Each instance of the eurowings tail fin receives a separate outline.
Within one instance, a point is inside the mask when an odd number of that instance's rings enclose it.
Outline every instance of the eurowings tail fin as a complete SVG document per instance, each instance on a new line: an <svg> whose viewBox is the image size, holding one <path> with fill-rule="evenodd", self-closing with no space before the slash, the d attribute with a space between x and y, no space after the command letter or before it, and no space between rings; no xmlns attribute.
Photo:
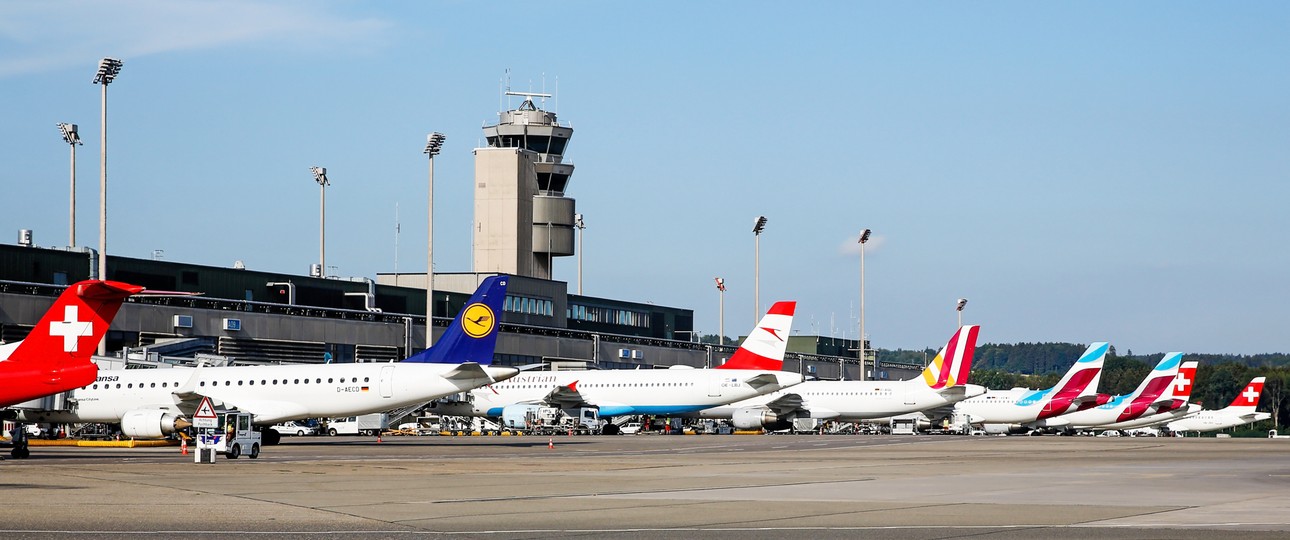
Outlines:
<svg viewBox="0 0 1290 540"><path fill-rule="evenodd" d="M980 326L974 325L960 327L946 344L922 372L923 379L929 388L937 390L964 384L968 381Z"/></svg>
<svg viewBox="0 0 1290 540"><path fill-rule="evenodd" d="M97 374L97 367L90 361L125 299L131 295L142 291L143 287L113 281L87 280L70 285L57 299L25 339L13 349L4 363L7 370L39 376L47 385L24 385L18 388L6 388L2 400L7 403L17 403L66 389L76 388L93 382Z"/></svg>
<svg viewBox="0 0 1290 540"><path fill-rule="evenodd" d="M728 361L718 367L718 369L749 369L778 371L782 369L796 303L791 301L776 302Z"/></svg>
<svg viewBox="0 0 1290 540"><path fill-rule="evenodd" d="M1170 392L1180 370L1182 352L1165 353L1162 359L1128 398L1130 402L1125 405L1116 422L1126 421L1138 418L1147 413L1160 402L1166 393Z"/></svg>
<svg viewBox="0 0 1290 540"><path fill-rule="evenodd" d="M436 343L430 348L408 358L404 362L456 364L470 362L486 365L492 364L509 275L498 275L486 278Z"/></svg>

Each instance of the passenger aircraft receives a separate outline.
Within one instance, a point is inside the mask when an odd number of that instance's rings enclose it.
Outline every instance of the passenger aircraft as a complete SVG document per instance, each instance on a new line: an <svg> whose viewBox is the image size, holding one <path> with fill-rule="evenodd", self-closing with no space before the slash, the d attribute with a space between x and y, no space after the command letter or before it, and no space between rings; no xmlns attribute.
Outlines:
<svg viewBox="0 0 1290 540"><path fill-rule="evenodd" d="M266 426L289 420L320 417L351 416L417 405L444 396L510 378L519 372L514 368L485 366L492 361L507 280L506 276L487 277L435 346L398 363L248 366L111 370L100 371L97 380L72 392L72 410L20 410L20 418L32 422L73 423L120 423L124 435L140 438L158 438L184 428L203 397L208 397L218 406L253 414L253 423L262 427L266 445L277 443L276 432Z"/></svg>
<svg viewBox="0 0 1290 540"><path fill-rule="evenodd" d="M959 329L918 378L901 381L807 381L788 389L701 411L697 415L702 418L730 419L735 429L787 429L795 418L810 418L824 420L853 421L880 418L950 406L959 401L986 393L985 387L967 383L980 326L970 325Z"/></svg>
<svg viewBox="0 0 1290 540"><path fill-rule="evenodd" d="M776 391L802 382L801 374L781 371L796 302L777 302L768 312L727 362L715 369L696 369L685 366L674 366L668 369L602 370L527 372L508 381L470 391L470 402L443 403L434 405L438 414L499 417L523 422L528 415L542 408L557 407L566 411L579 408L596 408L600 417L637 414L675 416Z"/></svg>
<svg viewBox="0 0 1290 540"><path fill-rule="evenodd" d="M1214 431L1265 420L1271 417L1270 413L1256 411L1262 389L1265 381L1265 377L1256 377L1242 390L1228 407L1215 411L1203 410L1191 416L1170 422L1166 426L1170 431L1177 432L1193 431L1197 432Z"/></svg>
<svg viewBox="0 0 1290 540"><path fill-rule="evenodd" d="M963 417L972 425L981 425L987 433L1021 433L1031 430L1030 424L1072 412L1098 406L1109 401L1110 396L1096 393L1102 367L1110 345L1105 342L1092 343L1058 383L1053 387L1042 390L1015 388L1008 390L989 390L985 394L958 402L954 407L955 413Z"/></svg>
<svg viewBox="0 0 1290 540"><path fill-rule="evenodd" d="M1109 401L1096 407L1069 413L1057 418L1051 418L1032 423L1030 427L1042 427L1071 429L1076 428L1089 428L1101 425L1135 420L1159 408L1172 403L1172 398L1162 398L1162 394L1171 387L1179 370L1182 356L1180 352L1165 353L1163 358L1132 393L1112 397Z"/></svg>
<svg viewBox="0 0 1290 540"><path fill-rule="evenodd" d="M58 298L24 340L0 346L0 407L5 407L85 386L94 382L98 369L91 358L125 299L141 291L143 287L112 281L88 280L72 284Z"/></svg>
<svg viewBox="0 0 1290 540"><path fill-rule="evenodd" d="M1182 363L1173 382L1169 387L1160 397L1147 413L1136 419L1095 426L1093 430L1102 430L1106 429L1117 430L1131 429L1159 425L1191 415L1201 410L1200 406L1189 402L1198 365L1198 361L1187 361Z"/></svg>

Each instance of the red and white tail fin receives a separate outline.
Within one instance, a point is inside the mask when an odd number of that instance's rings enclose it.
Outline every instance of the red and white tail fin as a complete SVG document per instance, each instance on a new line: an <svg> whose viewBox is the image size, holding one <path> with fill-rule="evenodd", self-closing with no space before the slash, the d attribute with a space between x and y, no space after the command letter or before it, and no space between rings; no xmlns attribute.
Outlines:
<svg viewBox="0 0 1290 540"><path fill-rule="evenodd" d="M932 389L939 389L966 384L970 375L971 365L976 345L979 329L977 325L962 326L923 371L922 376L925 383Z"/></svg>
<svg viewBox="0 0 1290 540"><path fill-rule="evenodd" d="M1163 399L1176 399L1181 400L1185 403L1189 401L1194 385L1195 378L1198 367L1198 361L1185 361L1180 366L1171 386L1162 396Z"/></svg>
<svg viewBox="0 0 1290 540"><path fill-rule="evenodd" d="M778 371L782 369L796 303L789 301L775 303L753 330L740 347L728 361L721 365L717 369L749 369Z"/></svg>
<svg viewBox="0 0 1290 540"><path fill-rule="evenodd" d="M1241 414L1253 413L1258 404L1262 389L1265 381L1265 377L1256 377L1250 381L1236 397L1228 409Z"/></svg>
<svg viewBox="0 0 1290 540"><path fill-rule="evenodd" d="M123 302L129 296L144 288L120 282L88 280L73 284L62 293L40 321L4 362L0 362L0 376L6 380L0 391L0 404L9 405L80 387L93 382L98 370L90 360Z"/></svg>

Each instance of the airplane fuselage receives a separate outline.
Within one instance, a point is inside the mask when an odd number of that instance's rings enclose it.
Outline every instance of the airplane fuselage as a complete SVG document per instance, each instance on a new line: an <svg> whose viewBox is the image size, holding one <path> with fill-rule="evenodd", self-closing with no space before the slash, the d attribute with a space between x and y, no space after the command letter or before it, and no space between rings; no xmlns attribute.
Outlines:
<svg viewBox="0 0 1290 540"><path fill-rule="evenodd" d="M922 378L904 381L808 381L784 390L704 410L699 413L700 418L730 419L737 409L764 407L769 403L787 394L796 394L804 400L801 409L808 412L811 418L845 421L856 421L880 418L915 412L952 404L968 397L983 394L986 390L978 385L967 385L958 390L949 389L945 392L939 392L928 387Z"/></svg>

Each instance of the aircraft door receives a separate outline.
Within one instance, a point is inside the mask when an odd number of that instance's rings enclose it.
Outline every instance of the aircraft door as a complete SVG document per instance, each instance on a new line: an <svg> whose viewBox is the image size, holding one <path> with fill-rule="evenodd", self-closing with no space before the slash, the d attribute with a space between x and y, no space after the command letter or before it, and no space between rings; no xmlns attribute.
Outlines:
<svg viewBox="0 0 1290 540"><path fill-rule="evenodd" d="M708 397L721 397L723 394L723 382L728 377L718 372L722 370L713 370L717 372L709 373L707 378L708 384Z"/></svg>
<svg viewBox="0 0 1290 540"><path fill-rule="evenodd" d="M914 388L907 388L904 393L904 405L915 405L917 400L916 391L918 391ZM902 385L908 387L913 385Z"/></svg>
<svg viewBox="0 0 1290 540"><path fill-rule="evenodd" d="M394 369L393 365L382 366L379 378L379 385L382 398L388 398L392 397L392 373Z"/></svg>

